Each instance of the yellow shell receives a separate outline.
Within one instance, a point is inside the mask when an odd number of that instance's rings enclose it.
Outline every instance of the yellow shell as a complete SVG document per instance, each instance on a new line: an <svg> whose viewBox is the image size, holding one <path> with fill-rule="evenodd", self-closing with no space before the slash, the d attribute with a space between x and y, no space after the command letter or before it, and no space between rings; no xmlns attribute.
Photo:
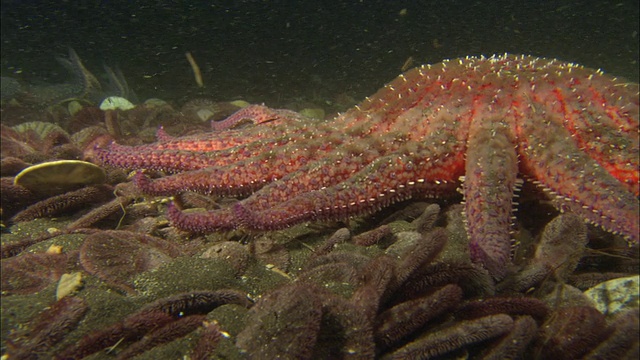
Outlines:
<svg viewBox="0 0 640 360"><path fill-rule="evenodd" d="M61 160L37 164L29 167L21 171L14 179L14 184L22 186L30 190L38 192L50 192L53 190L63 190L75 188L80 185L99 184L106 182L106 173L102 168L94 164L88 162L76 160Z"/></svg>

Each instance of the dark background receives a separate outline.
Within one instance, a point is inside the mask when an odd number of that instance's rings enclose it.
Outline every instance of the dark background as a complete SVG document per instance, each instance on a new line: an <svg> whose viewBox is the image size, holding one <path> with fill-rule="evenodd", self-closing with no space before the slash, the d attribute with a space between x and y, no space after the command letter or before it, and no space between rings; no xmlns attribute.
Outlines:
<svg viewBox="0 0 640 360"><path fill-rule="evenodd" d="M2 0L1 31L2 42L1 65L2 75L17 77L30 82L65 82L70 76L55 60L55 56L66 56L68 47L73 47L96 75L102 74L102 64L118 65L141 99L153 97L179 101L201 95L222 101L241 98L274 106L297 100L305 100L320 103L344 94L359 99L370 94L397 75L407 59L412 56L416 64L431 63L459 56L501 53L523 53L580 63L637 82L639 77L638 64L639 1L368 1L257 1L16 1ZM197 88L185 56L186 51L191 51L203 71L205 89Z"/></svg>

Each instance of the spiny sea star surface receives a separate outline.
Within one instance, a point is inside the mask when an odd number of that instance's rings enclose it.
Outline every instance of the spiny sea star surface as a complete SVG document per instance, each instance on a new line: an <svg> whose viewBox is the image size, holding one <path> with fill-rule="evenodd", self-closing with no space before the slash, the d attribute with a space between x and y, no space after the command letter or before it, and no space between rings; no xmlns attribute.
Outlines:
<svg viewBox="0 0 640 360"><path fill-rule="evenodd" d="M472 260L485 266L495 277L502 277L510 260L510 233L514 194L522 178L533 181L545 190L559 210L574 212L584 220L624 236L632 243L638 243L639 221L639 154L638 85L577 65L556 60L524 56L505 55L490 57L468 57L415 68L398 77L359 105L329 121L314 121L288 111L279 111L255 105L233 116L235 120L246 116L257 125L242 129L232 129L201 135L176 138L162 136L157 143L134 147L115 145L97 152L104 163L125 168L162 170L175 174L153 180L140 173L136 177L137 184L148 194L169 195L190 191L229 196L249 196L230 207L211 211L184 211L173 205L167 214L175 227L195 232L213 232L241 227L262 230L277 229L310 220L336 220L374 212L392 203L410 198L446 196L462 187Z"/></svg>

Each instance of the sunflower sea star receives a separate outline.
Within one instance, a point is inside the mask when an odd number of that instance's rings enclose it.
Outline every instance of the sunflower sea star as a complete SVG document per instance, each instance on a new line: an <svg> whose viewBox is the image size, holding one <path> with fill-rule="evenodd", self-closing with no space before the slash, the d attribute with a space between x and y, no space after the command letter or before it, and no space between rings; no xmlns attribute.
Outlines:
<svg viewBox="0 0 640 360"><path fill-rule="evenodd" d="M309 220L336 220L374 212L394 202L410 198L443 196L454 193L462 185L472 260L486 267L497 278L503 277L510 259L510 226L513 213L513 198L521 177L533 181L547 192L558 209L575 213L584 220L625 236L632 244L639 241L639 151L638 86L577 65L544 58L506 55L490 57L468 57L415 68L401 75L358 106L328 122L312 121L294 113L255 106L248 111L255 126L181 138L162 137L156 144L133 147L114 145L97 151L103 163L126 168L163 170L177 174L153 180L139 172L135 181L146 193L171 195L189 190L218 195L251 195L228 208L204 212L185 212L172 204L168 216L176 227L195 232L210 232L241 227L262 230L278 229Z"/></svg>

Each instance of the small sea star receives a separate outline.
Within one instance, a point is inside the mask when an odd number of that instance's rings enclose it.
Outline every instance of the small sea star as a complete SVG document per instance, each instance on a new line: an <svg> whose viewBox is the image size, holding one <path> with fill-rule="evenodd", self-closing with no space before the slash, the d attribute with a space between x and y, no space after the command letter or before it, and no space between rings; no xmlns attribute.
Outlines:
<svg viewBox="0 0 640 360"><path fill-rule="evenodd" d="M162 170L179 174L152 180L141 174L136 175L136 183L149 194L174 194L186 191L196 191L218 195L251 195L230 207L206 212L184 212L174 205L169 209L169 218L176 227L195 232L210 232L241 227L264 230L277 229L310 220L335 220L374 212L392 203L409 198L442 196L454 193L462 185L472 260L483 265L497 278L504 277L510 254L510 229L514 194L522 177L533 181L545 190L559 210L574 212L584 220L625 236L632 244L639 241L639 201L638 86L574 64L544 58L505 55L490 57L467 57L419 67L401 75L358 106L328 122L314 121L292 113L252 106L254 127L172 139L164 137L158 143L135 147L115 146L97 151L103 163L128 168Z"/></svg>

